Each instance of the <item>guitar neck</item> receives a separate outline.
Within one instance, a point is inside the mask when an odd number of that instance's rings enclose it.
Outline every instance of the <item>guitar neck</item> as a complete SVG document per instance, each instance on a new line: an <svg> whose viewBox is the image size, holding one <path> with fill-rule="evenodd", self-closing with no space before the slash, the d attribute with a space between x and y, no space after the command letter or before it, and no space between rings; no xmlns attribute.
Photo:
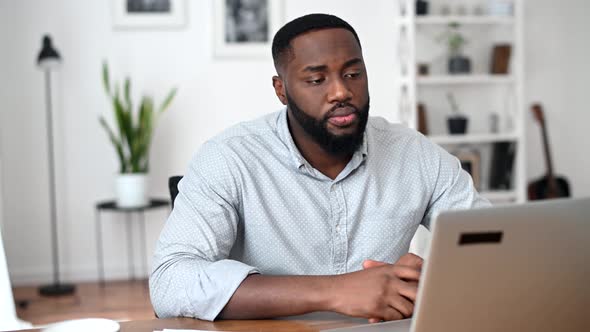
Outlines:
<svg viewBox="0 0 590 332"><path fill-rule="evenodd" d="M540 121L542 122L540 123L541 127L543 142L544 151L546 167L547 177L551 179L551 182L553 182L554 175L553 170L552 158L549 143L548 135L545 123L544 121Z"/></svg>
<svg viewBox="0 0 590 332"><path fill-rule="evenodd" d="M546 128L545 122L543 116L543 119L539 121L540 123L542 133L545 159L547 170L546 176L548 181L547 186L548 191L547 192L547 198L553 198L558 197L558 188L556 180L554 175L553 168L551 153L549 145L548 132Z"/></svg>

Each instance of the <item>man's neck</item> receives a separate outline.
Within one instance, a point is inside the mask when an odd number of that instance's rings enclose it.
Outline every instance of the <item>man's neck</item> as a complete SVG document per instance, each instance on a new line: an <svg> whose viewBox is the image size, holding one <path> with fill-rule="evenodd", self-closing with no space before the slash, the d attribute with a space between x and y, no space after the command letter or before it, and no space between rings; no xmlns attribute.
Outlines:
<svg viewBox="0 0 590 332"><path fill-rule="evenodd" d="M288 126L290 132L296 146L302 155L312 166L323 174L334 180L346 166L352 158L352 154L341 156L337 156L327 153L313 138L309 136L296 120L292 118L291 112L287 112Z"/></svg>

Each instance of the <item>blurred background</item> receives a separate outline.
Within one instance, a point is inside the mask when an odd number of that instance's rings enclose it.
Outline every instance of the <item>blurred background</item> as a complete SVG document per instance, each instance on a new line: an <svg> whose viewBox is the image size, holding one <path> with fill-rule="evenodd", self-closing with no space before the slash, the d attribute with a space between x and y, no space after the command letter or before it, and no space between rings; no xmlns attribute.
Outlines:
<svg viewBox="0 0 590 332"><path fill-rule="evenodd" d="M588 81L590 77L589 2L585 0L441 0L421 1L399 0L145 0L0 0L0 226L7 270L0 279L14 289L18 315L36 324L87 315L124 319L152 317L145 282L155 243L170 208L143 209L142 203L135 206L146 222L135 222L136 214L104 204L120 200L120 171L124 168L105 127L111 128L116 139L123 137L120 114L146 133L147 150L144 170L145 195L152 199L169 200L168 177L183 174L193 154L203 142L229 126L282 108L272 89L271 77L275 74L269 44L277 28L295 17L314 12L332 13L346 20L358 31L368 71L372 114L419 129L458 157L473 176L477 188L498 204L522 203L532 197L527 186L548 173L541 127L530 108L536 102L542 107L554 172L568 183L569 197L590 196L590 174ZM136 279L143 283L125 285L130 292L144 292L134 303L139 309L108 308L104 301L77 315L51 316L51 307L66 312L83 300L85 286L78 287L75 301L62 300L61 306L36 294L37 286L55 283L55 241L58 245L59 277L63 282L96 284L101 277L100 258L104 263L103 275L108 287L119 287L115 280ZM153 100L152 132L141 126L140 105L151 110L145 95ZM58 56L40 59L43 37L48 35ZM109 96L104 86L104 62L108 63ZM52 125L53 143L48 145L48 125ZM125 78L129 77L129 98L125 98ZM118 84L119 102L113 99ZM50 219L55 205L55 223Z"/></svg>

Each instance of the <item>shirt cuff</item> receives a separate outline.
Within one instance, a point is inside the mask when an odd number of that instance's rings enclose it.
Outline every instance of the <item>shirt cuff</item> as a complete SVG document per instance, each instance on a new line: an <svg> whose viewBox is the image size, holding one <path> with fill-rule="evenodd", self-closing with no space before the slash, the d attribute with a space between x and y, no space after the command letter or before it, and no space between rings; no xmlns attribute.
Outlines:
<svg viewBox="0 0 590 332"><path fill-rule="evenodd" d="M212 321L218 316L239 286L248 275L260 272L256 268L238 261L225 259L215 262L207 267L207 278L199 278L200 288L205 291L210 290L211 294L206 294L204 301L207 303L203 303L203 299L194 299L192 305L196 312L201 311L200 318L205 320Z"/></svg>

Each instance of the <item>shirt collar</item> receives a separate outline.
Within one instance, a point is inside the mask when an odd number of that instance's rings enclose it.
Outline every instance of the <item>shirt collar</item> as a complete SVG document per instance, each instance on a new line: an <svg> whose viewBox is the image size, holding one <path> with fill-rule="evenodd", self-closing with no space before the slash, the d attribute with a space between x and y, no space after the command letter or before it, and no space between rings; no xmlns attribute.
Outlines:
<svg viewBox="0 0 590 332"><path fill-rule="evenodd" d="M301 154L295 144L289 129L288 127L287 110L285 107L284 109L280 111L277 121L277 129L280 140L286 145L289 150L293 164L298 168L306 165L312 167L306 159ZM354 154L350 162L354 168L358 167L366 158L368 154L368 139L367 130L365 130L362 143L358 150Z"/></svg>

